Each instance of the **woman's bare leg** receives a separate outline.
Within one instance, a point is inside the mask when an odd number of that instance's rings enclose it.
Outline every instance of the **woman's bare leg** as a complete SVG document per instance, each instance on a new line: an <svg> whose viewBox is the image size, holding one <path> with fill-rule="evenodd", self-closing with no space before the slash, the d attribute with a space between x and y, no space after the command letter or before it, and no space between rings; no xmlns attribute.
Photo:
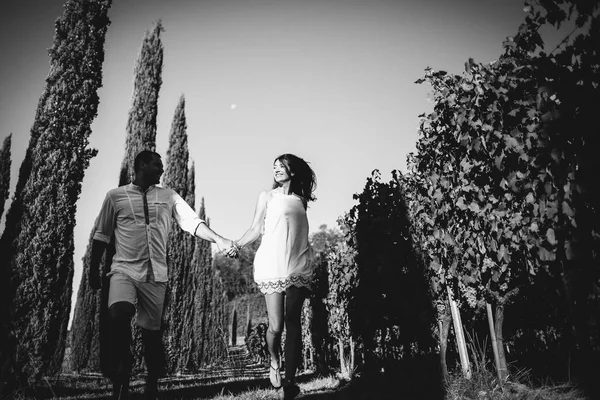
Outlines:
<svg viewBox="0 0 600 400"><path fill-rule="evenodd" d="M271 358L271 364L279 368L281 344L281 337L283 329L284 317L284 297L283 293L274 293L265 295L269 323L266 337L268 348Z"/></svg>

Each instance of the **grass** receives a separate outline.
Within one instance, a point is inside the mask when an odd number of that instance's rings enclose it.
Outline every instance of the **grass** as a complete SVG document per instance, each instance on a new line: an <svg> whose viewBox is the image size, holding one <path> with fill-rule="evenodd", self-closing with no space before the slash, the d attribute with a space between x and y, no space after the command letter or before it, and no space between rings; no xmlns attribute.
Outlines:
<svg viewBox="0 0 600 400"><path fill-rule="evenodd" d="M465 379L459 367L452 373L446 385L446 400L532 400L587 400L582 391L569 384L556 384L551 382L541 383L535 383L527 369L518 371L501 384L493 366L493 361L488 359L487 352L488 345L487 338L481 342L477 336L467 335L468 345L471 358L471 365L472 375L470 379Z"/></svg>
<svg viewBox="0 0 600 400"><path fill-rule="evenodd" d="M301 389L301 396L297 398L320 398L324 399L331 398L335 398L337 392L338 394L347 383L333 376L331 377L316 378L304 382L300 381L299 385ZM232 393L224 388L222 392L209 399L216 400L229 400L233 399L246 400L264 400L279 399L283 396L281 390L276 390L269 388L260 388L252 389L239 393Z"/></svg>
<svg viewBox="0 0 600 400"><path fill-rule="evenodd" d="M477 344L477 340L469 337L472 366L472 379L465 379L458 368L451 375L449 380L443 384L439 371L438 357L434 355L405 360L392 372L367 378L357 375L351 378L339 374L323 377L308 371L298 375L297 382L302 390L297 399L314 400L418 400L503 400L507 399L528 400L585 400L584 395L572 385L548 383L535 384L526 370L511 376L508 382L500 385L492 364L486 356L486 342ZM198 374L170 376L159 381L159 399L193 399L229 400L234 398L244 400L256 399L269 400L282 398L282 391L271 388L268 378L268 366L253 362L241 345L232 348L227 362L202 371ZM65 374L51 379L43 379L28 396L23 392L14 394L9 398L17 400L36 399L105 399L110 397L111 391L110 381L98 374ZM144 387L143 376L136 376L131 383L131 399L142 399Z"/></svg>
<svg viewBox="0 0 600 400"><path fill-rule="evenodd" d="M452 375L446 387L446 400L465 400L469 399L480 400L586 400L587 398L583 393L572 385L568 384L555 384L549 383L540 385L534 383L528 378L529 374L525 371L522 371L501 386L495 373L490 370L482 370L476 369L472 374L471 379L465 379L459 371Z"/></svg>
<svg viewBox="0 0 600 400"><path fill-rule="evenodd" d="M166 378L159 381L159 399L213 399L218 400L233 399L278 399L282 397L282 391L271 388L266 374L258 378L227 378L223 379L192 375ZM34 395L26 395L22 393L16 393L9 398L16 400L23 400L47 398L66 400L83 399L104 399L110 397L111 386L108 380L98 375L84 375L80 376L70 375L42 383ZM311 372L298 375L297 381L303 393L297 398L314 399L339 399L339 392L347 388L348 382L343 379L333 376L327 377L315 377ZM144 385L143 377L137 377L131 381L131 399L141 399L143 395Z"/></svg>
<svg viewBox="0 0 600 400"><path fill-rule="evenodd" d="M359 378L348 381L339 375L319 377L309 371L298 375L297 381L302 393L296 398L308 400L365 400L376 399L380 400L415 399L442 399L438 396L431 396L430 388L424 387L418 384L411 388L398 385L397 379L380 377L376 380L367 381ZM273 400L283 398L282 390L276 390L271 387L268 378L268 373L265 368L265 373L258 377L247 378L239 377L218 378L195 375L172 377L159 380L159 399L200 399L223 400L237 399L246 400L254 399ZM49 381L52 386L52 390L44 383L36 390L34 396L16 395L10 399L21 400L52 398L64 400L85 399L105 399L110 397L111 387L109 380L97 375L78 376L72 375ZM131 383L131 399L142 399L144 387L143 377L136 377Z"/></svg>
<svg viewBox="0 0 600 400"><path fill-rule="evenodd" d="M522 372L501 386L492 370L475 369L470 380L463 378L459 370L451 375L451 379L447 382L445 394L419 382L412 382L390 377L367 381L359 378L349 381L338 375L318 377L309 372L300 374L297 381L301 389L298 399L313 400L376 400L416 399L431 400L435 399L456 400L583 400L587 398L571 385L550 383L535 386L527 380L528 373ZM271 388L266 373L264 376L249 378L209 378L198 375L170 377L159 382L159 399L182 399L239 400L273 400L282 398L282 391ZM11 398L18 400L49 398L66 400L83 399L107 399L110 395L110 382L99 376L90 375L62 377L59 381L44 382L46 390L38 391L34 397L17 394ZM144 387L143 377L139 377L131 382L131 399L141 399ZM52 384L53 389L49 391L48 384Z"/></svg>

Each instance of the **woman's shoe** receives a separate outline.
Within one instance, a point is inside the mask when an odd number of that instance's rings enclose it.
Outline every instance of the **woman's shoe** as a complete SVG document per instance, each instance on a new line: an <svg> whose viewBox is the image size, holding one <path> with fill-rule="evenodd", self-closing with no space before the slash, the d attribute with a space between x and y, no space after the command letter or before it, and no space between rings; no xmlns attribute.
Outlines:
<svg viewBox="0 0 600 400"><path fill-rule="evenodd" d="M281 378L280 369L279 367L275 368L271 362L270 367L270 371L269 375L270 381L272 385L275 389L277 389L281 388L282 384L281 383Z"/></svg>

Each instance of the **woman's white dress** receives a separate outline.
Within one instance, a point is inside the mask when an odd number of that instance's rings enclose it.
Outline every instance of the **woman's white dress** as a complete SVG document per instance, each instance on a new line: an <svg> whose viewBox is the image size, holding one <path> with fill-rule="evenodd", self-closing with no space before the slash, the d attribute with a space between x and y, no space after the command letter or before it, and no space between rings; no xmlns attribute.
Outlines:
<svg viewBox="0 0 600 400"><path fill-rule="evenodd" d="M262 240L254 258L254 279L262 293L269 294L285 291L288 287L293 286L310 288L312 277L312 270L310 260L311 250L308 241L308 221L306 212L301 198L295 195L288 195L273 190L271 198L267 204Z"/></svg>

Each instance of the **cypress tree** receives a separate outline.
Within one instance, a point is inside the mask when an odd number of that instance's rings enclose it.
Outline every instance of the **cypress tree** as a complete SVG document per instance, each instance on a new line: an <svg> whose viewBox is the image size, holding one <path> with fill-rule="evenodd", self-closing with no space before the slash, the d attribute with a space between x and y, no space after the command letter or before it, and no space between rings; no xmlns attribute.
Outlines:
<svg viewBox="0 0 600 400"><path fill-rule="evenodd" d="M11 162L10 157L11 139L12 133L5 140L2 148L0 151L0 220L3 214L5 202L9 195L10 179L10 168ZM15 339L10 332L10 321L3 319L0 323L0 341L6 349L14 348L15 343ZM5 380L10 380L5 375L11 368L11 359L7 357L3 349L0 353L0 372L0 395L4 393L4 384ZM7 305L8 298L4 297L7 295L8 289L3 283L0 283L3 293L0 299L2 312L3 316L8 316L9 309ZM7 268L3 266L0 269L0 282L8 282L9 277Z"/></svg>
<svg viewBox="0 0 600 400"><path fill-rule="evenodd" d="M10 134L4 141L2 148L0 151L0 218L1 220L4 211L4 207L5 203L9 196L10 181L11 159L11 140L12 134Z"/></svg>
<svg viewBox="0 0 600 400"><path fill-rule="evenodd" d="M160 36L163 31L162 23L158 21L151 32L146 32L134 71L134 86L132 98L132 105L129 111L126 133L125 153L119 176L119 186L130 183L133 175L133 160L138 153L143 150L155 151L157 108L159 90L162 83L163 47ZM92 231L83 261L83 271L72 326L72 338L71 361L73 369L77 371L88 370L108 373L105 354L106 346L106 324L108 293L108 280L104 277L110 270L114 247L109 245L103 260L101 273L103 277L102 289L98 292L89 287L88 276L93 233ZM135 353L135 365L139 367L142 362L140 355L141 343L140 334L136 328Z"/></svg>
<svg viewBox="0 0 600 400"><path fill-rule="evenodd" d="M224 289L224 285L219 272L213 265L210 269L211 271L211 285L212 289L211 294L209 311L208 324L209 328L206 335L208 344L204 351L204 362L209 365L223 359L226 355L228 326L227 297Z"/></svg>
<svg viewBox="0 0 600 400"><path fill-rule="evenodd" d="M13 363L12 376L20 379L19 385L35 381L45 374L53 374L59 371L64 355L70 304L73 269L73 230L75 223L76 202L80 193L84 173L96 151L88 148L88 139L91 132L90 126L97 113L98 101L97 89L102 85L102 69L105 35L109 22L107 14L111 0L67 0L63 15L56 21L53 47L49 51L51 66L44 91L40 98L25 159L21 167L15 197L7 216L7 223L0 248L0 257L9 269L10 287L2 287L3 295L7 297L8 315L3 312L1 319L10 321L10 328L18 340L15 347L7 349L2 355ZM4 392L11 389L3 386Z"/></svg>
<svg viewBox="0 0 600 400"><path fill-rule="evenodd" d="M191 167L189 168L187 181L188 183L187 194L185 198L186 202L195 209L195 200L196 202L195 193L196 188L195 185L195 163L192 161ZM195 242L193 247L195 250ZM202 218L204 217L199 217Z"/></svg>
<svg viewBox="0 0 600 400"><path fill-rule="evenodd" d="M197 289L197 272L195 268L195 256L197 248L197 243L203 243L201 239L191 237L191 241L185 241L186 245L192 247L186 247L185 252L189 257L189 263L186 267L189 271L185 295L180 304L174 304L175 307L182 309L181 320L180 325L179 344L181 348L177 357L171 360L174 366L174 370L180 372L198 372L190 363L194 353L193 345L194 329L193 321L194 317L194 310L196 306L194 303L195 293ZM195 205L195 166L193 161L187 177L188 185L186 201L191 205ZM202 208L198 216L203 219L202 212Z"/></svg>
<svg viewBox="0 0 600 400"><path fill-rule="evenodd" d="M211 243L197 238L192 266L193 272L194 289L193 296L194 301L193 316L190 325L193 325L192 334L192 356L188 361L188 369L192 370L196 370L205 365L205 347L208 343L207 336L209 329L208 321L210 302L210 297L212 293L211 275L212 260ZM207 217L204 198L202 197L199 210L199 217L206 221L207 225L211 224Z"/></svg>
<svg viewBox="0 0 600 400"><path fill-rule="evenodd" d="M168 286L168 301L165 307L164 318L166 329L164 339L167 358L167 373L181 372L182 366L182 359L189 351L190 342L184 341L182 335L184 326L189 322L184 318L187 310L194 307L193 300L190 296L191 282L191 265L194 252L194 237L179 228L174 220L167 243L167 257L169 281ZM188 193L188 190L193 189L188 181L190 175L188 166L189 158L188 144L187 140L185 110L185 100L182 95L176 108L170 132L165 171L163 178L163 185L174 190L189 202L195 200L193 193ZM193 202L190 206L194 206Z"/></svg>
<svg viewBox="0 0 600 400"><path fill-rule="evenodd" d="M162 84L163 48L161 34L164 30L161 21L158 20L152 32L146 32L134 72L135 77L132 104L128 118L125 157L122 162L119 186L130 183L134 175L134 159L137 154L144 150L156 151L156 133L157 129L156 122L157 116L159 91Z"/></svg>
<svg viewBox="0 0 600 400"><path fill-rule="evenodd" d="M103 305L107 308L107 299L104 288L106 284L106 279L102 280L102 290L97 292L90 288L87 276L91 259L91 246L94 232L92 230L85 253L82 259L83 268L83 272L78 292L71 329L71 350L70 355L71 367L74 371L81 372L82 370L93 371L98 371L103 370L100 365L100 316L104 314L106 310L100 310Z"/></svg>
<svg viewBox="0 0 600 400"><path fill-rule="evenodd" d="M169 140L169 147L167 151L165 171L163 175L163 185L172 189L178 193L184 198L187 198L189 171L188 165L189 161L188 141L186 132L187 128L185 112L185 97L181 96L177 105L172 122Z"/></svg>

